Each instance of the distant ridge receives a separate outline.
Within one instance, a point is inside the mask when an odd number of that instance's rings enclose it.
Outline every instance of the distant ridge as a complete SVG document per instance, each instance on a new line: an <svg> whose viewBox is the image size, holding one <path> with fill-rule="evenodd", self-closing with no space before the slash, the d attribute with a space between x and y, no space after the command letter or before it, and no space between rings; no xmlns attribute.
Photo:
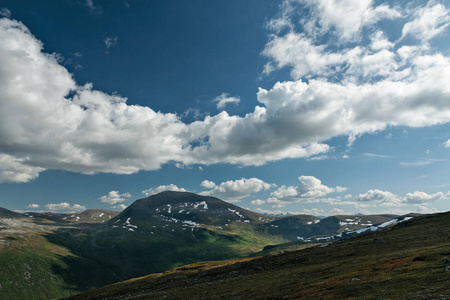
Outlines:
<svg viewBox="0 0 450 300"><path fill-rule="evenodd" d="M0 218L24 218L24 216L22 214L11 211L7 209L3 208L0 207Z"/></svg>

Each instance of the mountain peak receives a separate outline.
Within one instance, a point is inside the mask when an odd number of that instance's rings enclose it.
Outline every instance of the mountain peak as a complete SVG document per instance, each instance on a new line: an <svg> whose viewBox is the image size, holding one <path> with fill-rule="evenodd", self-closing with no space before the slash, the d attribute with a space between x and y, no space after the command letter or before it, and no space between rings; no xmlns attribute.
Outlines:
<svg viewBox="0 0 450 300"><path fill-rule="evenodd" d="M183 226L196 226L200 224L207 225L225 226L229 223L234 221L243 222L251 222L257 220L261 215L249 211L214 197L204 196L188 192L181 192L167 191L137 200L120 214L109 222L120 224L129 220L140 228L138 223L146 228L157 226L162 223L170 224L176 227ZM117 221L122 219L122 222Z"/></svg>

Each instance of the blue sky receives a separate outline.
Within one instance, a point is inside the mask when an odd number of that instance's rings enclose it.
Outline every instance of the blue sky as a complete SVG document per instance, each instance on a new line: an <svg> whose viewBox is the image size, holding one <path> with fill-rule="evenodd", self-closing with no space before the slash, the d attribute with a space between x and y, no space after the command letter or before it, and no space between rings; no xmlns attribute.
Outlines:
<svg viewBox="0 0 450 300"><path fill-rule="evenodd" d="M102 1L98 0L22 1L2 0L0 9L0 206L18 211L79 211L91 208L122 209L137 199L165 190L184 190L214 196L257 212L300 213L323 215L366 213L426 213L450 210L450 181L449 177L450 133L450 1L321 1L303 0L269 1L259 0L237 1Z"/></svg>

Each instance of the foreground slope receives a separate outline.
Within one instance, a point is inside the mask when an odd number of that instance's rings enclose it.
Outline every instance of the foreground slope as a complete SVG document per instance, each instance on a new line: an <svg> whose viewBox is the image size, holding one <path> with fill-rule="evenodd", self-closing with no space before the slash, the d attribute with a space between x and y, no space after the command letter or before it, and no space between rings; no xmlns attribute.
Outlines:
<svg viewBox="0 0 450 300"><path fill-rule="evenodd" d="M322 298L339 299L358 298L371 299L394 298L409 299L450 298L450 291L448 283L450 279L450 255L450 212L420 217L374 232L324 246L237 262L211 262L182 267L162 274L155 274L102 288L93 292L72 297L67 299L227 299L293 299L306 298L311 299Z"/></svg>

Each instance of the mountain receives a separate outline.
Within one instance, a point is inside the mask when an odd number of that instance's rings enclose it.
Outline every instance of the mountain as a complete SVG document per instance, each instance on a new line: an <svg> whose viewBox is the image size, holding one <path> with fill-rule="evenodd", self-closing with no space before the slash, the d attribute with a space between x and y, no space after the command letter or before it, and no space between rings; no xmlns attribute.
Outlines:
<svg viewBox="0 0 450 300"><path fill-rule="evenodd" d="M185 192L163 192L136 201L117 216L106 222L97 226L73 230L62 229L48 237L52 242L70 249L76 255L91 259L110 270L120 278L126 279L154 272L161 272L182 265L208 260L225 260L243 257L262 250L266 246L298 241L307 245L322 242L320 236L336 235L346 230L365 227L369 224L391 220L385 216L374 216L372 222L367 215L364 220L358 218L350 225L336 217L330 217L323 219L306 215L280 217L270 217L249 211L219 199ZM319 236L316 240L310 238L315 236Z"/></svg>
<svg viewBox="0 0 450 300"><path fill-rule="evenodd" d="M297 251L248 259L230 261L206 262L181 267L159 274L154 274L105 287L95 291L67 298L69 300L128 299L304 299L450 299L448 280L450 265L450 237L448 229L450 228L450 212L418 217L399 223L388 225L377 231L332 243Z"/></svg>
<svg viewBox="0 0 450 300"><path fill-rule="evenodd" d="M28 212L23 214L24 216L50 220L52 221L63 222L88 223L94 224L97 223L103 223L108 221L118 215L121 212L102 209L90 209L79 213L65 213L43 212L40 213L36 212Z"/></svg>
<svg viewBox="0 0 450 300"><path fill-rule="evenodd" d="M0 218L0 298L17 299L42 299L55 298L93 289L108 284L203 261L239 259L279 244L294 243L293 248L299 249L357 234L364 231L363 227L374 227L382 222L390 221L394 216L338 216L321 219L306 215L271 217L252 212L216 198L181 192L164 192L143 199L137 200L121 213L102 210L91 210L74 214L34 213L18 214L11 212L14 218Z"/></svg>
<svg viewBox="0 0 450 300"><path fill-rule="evenodd" d="M24 218L24 216L22 214L11 211L0 207L0 218Z"/></svg>

